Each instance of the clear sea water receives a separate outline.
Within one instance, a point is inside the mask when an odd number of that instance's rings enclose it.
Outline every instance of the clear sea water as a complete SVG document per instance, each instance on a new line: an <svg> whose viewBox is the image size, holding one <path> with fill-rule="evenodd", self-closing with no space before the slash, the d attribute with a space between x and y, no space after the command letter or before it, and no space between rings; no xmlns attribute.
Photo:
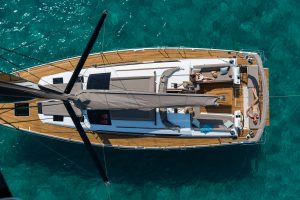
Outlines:
<svg viewBox="0 0 300 200"><path fill-rule="evenodd" d="M266 131L263 144L256 146L250 146L179 151L135 151L111 149L105 149L106 164L111 183L108 188L102 183L83 146L34 136L4 127L0 127L0 167L14 195L26 199L48 200L53 199L128 199L132 200L163 199L256 199L300 199L300 133L299 129L300 97L277 98L273 96L299 94L300 79L300 0L257 0L247 1L233 0L229 1L219 0L210 1L198 0L135 0L110 1L86 0L0 0L0 46L13 49L23 44L45 37L35 44L19 49L21 53L32 56L44 61L50 61L80 55L101 12L105 7L110 11L103 31L93 51L97 51L141 47L170 46L181 46L215 48L260 50L264 52L264 63L270 70L270 89L271 125ZM11 54L2 56L25 68L39 63ZM1 59L0 70L13 71L15 67ZM102 149L98 148L99 156L103 159Z"/></svg>

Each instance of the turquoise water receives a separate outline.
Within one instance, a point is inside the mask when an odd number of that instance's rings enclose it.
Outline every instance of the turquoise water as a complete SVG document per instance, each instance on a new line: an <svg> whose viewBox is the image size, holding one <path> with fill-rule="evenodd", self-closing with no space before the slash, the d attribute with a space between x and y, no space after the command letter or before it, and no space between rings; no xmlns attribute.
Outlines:
<svg viewBox="0 0 300 200"><path fill-rule="evenodd" d="M251 146L180 151L137 151L105 149L106 164L111 183L108 188L101 182L83 146L33 136L19 131L0 127L0 167L14 195L26 199L152 199L290 199L298 199L300 195L300 155L299 106L300 98L278 98L272 97L270 101L271 111L271 125L266 131L264 143L258 146ZM0 0L0 46L11 49L45 36L44 39L30 46L17 51L47 61L56 60L81 54L82 51L102 9L108 8L110 13L107 19L105 26L93 51L155 46L184 46L213 48L262 50L265 56L264 65L270 68L270 96L299 94L300 53L300 0L273 0L269 1L253 0L246 3L237 0L225 1L204 1L188 0L184 1L154 0L126 1L68 0L64 1L52 0L16 0L10 1ZM24 69L39 63L14 55L9 54L4 56ZM11 71L16 67L2 60L0 60L0 70ZM100 155L103 159L102 149L98 149Z"/></svg>

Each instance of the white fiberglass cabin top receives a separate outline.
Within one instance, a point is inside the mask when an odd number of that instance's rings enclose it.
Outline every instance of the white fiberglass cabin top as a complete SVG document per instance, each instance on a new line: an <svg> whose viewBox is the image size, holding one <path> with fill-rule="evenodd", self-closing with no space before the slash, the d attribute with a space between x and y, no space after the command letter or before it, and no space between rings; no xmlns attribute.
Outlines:
<svg viewBox="0 0 300 200"><path fill-rule="evenodd" d="M82 90L124 90L163 93L195 93L200 94L204 92L201 89L203 84L223 83L235 85L240 85L240 68L237 64L236 58L214 58L210 59L186 59L158 62L148 62L125 64L108 65L104 67L96 66L81 70L79 77L71 93L74 94ZM189 137L237 137L242 128L241 123L241 110L235 110L231 113L217 113L202 111L200 106L196 107L174 108L159 108L148 110L127 109L119 110L81 110L73 106L77 116L80 117L81 123L84 129L104 133L155 135L169 135ZM62 102L57 100L46 100L38 103L38 115L41 121L44 123L68 127L75 127ZM52 89L64 89L69 81L73 71L41 77L39 84ZM198 73L198 78L192 78Z"/></svg>

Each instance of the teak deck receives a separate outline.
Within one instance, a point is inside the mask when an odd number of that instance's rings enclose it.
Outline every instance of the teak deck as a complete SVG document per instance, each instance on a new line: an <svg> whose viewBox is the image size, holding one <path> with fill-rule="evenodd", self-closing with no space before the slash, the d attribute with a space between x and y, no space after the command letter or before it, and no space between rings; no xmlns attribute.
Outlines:
<svg viewBox="0 0 300 200"><path fill-rule="evenodd" d="M243 54L234 51L230 51L195 49L141 49L137 50L130 50L91 54L85 64L85 68L92 67L96 65L106 65L123 63L181 59L190 58L237 58L239 64L247 64ZM245 140L245 133L236 139L226 138L193 138L153 136L139 136L108 134L103 134L88 132L88 136L93 144L98 145L103 145L116 147L135 148L179 148L196 147L225 144L229 144ZM37 103L40 99L30 100L30 113L28 117L18 117L14 115L14 104L10 103L4 104L0 104L1 109L0 116L0 123L6 125L45 136L76 142L83 142L75 129L47 124L42 123L39 118L37 112ZM27 69L22 71L16 72L17 75L33 82L37 83L41 77L66 71L72 71L80 58L78 57L70 59L67 59ZM208 112L220 112L231 113L237 109L243 109L243 104L242 83L240 87L232 88L226 86L222 89L206 87L204 93L217 94L221 93L227 97L225 101L218 109L212 108L201 108L201 111ZM266 68L265 72L268 78L268 71Z"/></svg>

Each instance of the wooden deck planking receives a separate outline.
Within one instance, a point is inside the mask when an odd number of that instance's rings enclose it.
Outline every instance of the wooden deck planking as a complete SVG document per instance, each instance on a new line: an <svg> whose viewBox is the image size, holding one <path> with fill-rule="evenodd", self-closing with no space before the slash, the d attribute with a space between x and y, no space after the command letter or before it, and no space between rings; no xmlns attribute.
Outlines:
<svg viewBox="0 0 300 200"><path fill-rule="evenodd" d="M217 107L214 106L200 107L201 112L214 113L232 113L234 109L234 100L232 84L216 83L212 83L214 84L206 84L201 87L201 92L205 94L209 94L213 95L224 96L225 98L224 100L220 100L219 103L220 105Z"/></svg>
<svg viewBox="0 0 300 200"><path fill-rule="evenodd" d="M81 140L81 139L78 133L74 134L75 133L76 133L74 129L65 127L58 127L54 125L49 124L45 124L39 119L37 109L37 105L38 99L32 101L31 100L29 105L30 107L29 116L23 117L19 117L14 115L14 109L10 108L14 108L14 104L9 103L2 106L0 116L0 123L4 125L8 125L18 129L21 129L34 132L40 132L47 135L54 136L61 138L67 139L71 141L77 141ZM91 134L89 134L92 141L97 142Z"/></svg>
<svg viewBox="0 0 300 200"><path fill-rule="evenodd" d="M247 60L243 59L243 55L233 51L229 55L228 51L211 51L196 49L195 50L189 49L181 50L183 49L157 49L159 50L150 49L148 50L133 50L96 54L90 55L85 65L85 68L91 67L95 65L100 65L133 62L139 62L161 60L170 60L186 58L223 58L236 56L238 59L238 64L247 64ZM125 136L121 136L114 134L93 134L89 131L88 135L92 143L101 145L104 144L116 147L144 147L153 148L157 147L162 148L169 148L199 146L223 144L228 144L237 140L235 140L228 138L191 138L157 137ZM20 122L20 117L14 116L14 111L7 111L6 113L2 114L5 110L1 110L0 117L0 123L7 125L9 124L21 129L38 133L44 135L57 138L63 138L72 141L82 142L80 137L75 129L47 124L43 124L39 119L37 113L36 100L30 102L30 116L21 119L30 120L30 123ZM56 62L50 64L42 65L36 68L32 68L18 72L17 75L36 83L40 80L34 74L41 77L66 71L72 71L80 58L74 58ZM14 106L14 104L5 104L3 108L10 108ZM238 140L244 140L244 136L237 139ZM237 98L237 100L242 102L242 98ZM239 103L238 107L242 107Z"/></svg>
<svg viewBox="0 0 300 200"><path fill-rule="evenodd" d="M225 51L216 51L209 52L206 50L201 50L197 49L193 50L189 49L184 51L182 50L180 51L175 49L159 50L155 50L151 49L149 50L138 50L136 51L132 50L115 52L99 53L91 55L89 57L85 64L85 68L93 67L95 65L103 65L120 63L135 62L153 61L160 60L170 60L188 58L222 58L233 57L233 55L240 55L235 52L230 54ZM63 72L68 71L72 71L77 64L79 58L74 58L68 59L51 63L51 65L47 64L35 68L31 68L18 72L17 74L22 77L33 82L37 83L40 77ZM240 58L237 63L241 64L246 63L245 59ZM33 74L37 76L33 76Z"/></svg>
<svg viewBox="0 0 300 200"><path fill-rule="evenodd" d="M264 71L266 76L268 87L269 89L269 68L264 68ZM270 116L269 107L268 109L266 121L266 125L269 126L270 124Z"/></svg>
<svg viewBox="0 0 300 200"><path fill-rule="evenodd" d="M120 136L115 134L94 134L91 132L87 132L90 139L92 143L101 145L104 144L113 146L118 147L126 146L127 147L165 147L171 148L178 147L185 147L207 145L219 144L220 141L228 141L228 139L208 138L191 138L157 137L145 137L125 135ZM9 103L4 105L1 110L0 117L0 124L11 126L15 128L32 132L42 135L75 142L82 142L82 141L78 133L75 129L71 128L42 123L38 117L36 104L39 100L34 100L30 102L30 113L28 117L19 117L14 115L14 109L13 111L14 104ZM230 143L233 139L229 139Z"/></svg>

